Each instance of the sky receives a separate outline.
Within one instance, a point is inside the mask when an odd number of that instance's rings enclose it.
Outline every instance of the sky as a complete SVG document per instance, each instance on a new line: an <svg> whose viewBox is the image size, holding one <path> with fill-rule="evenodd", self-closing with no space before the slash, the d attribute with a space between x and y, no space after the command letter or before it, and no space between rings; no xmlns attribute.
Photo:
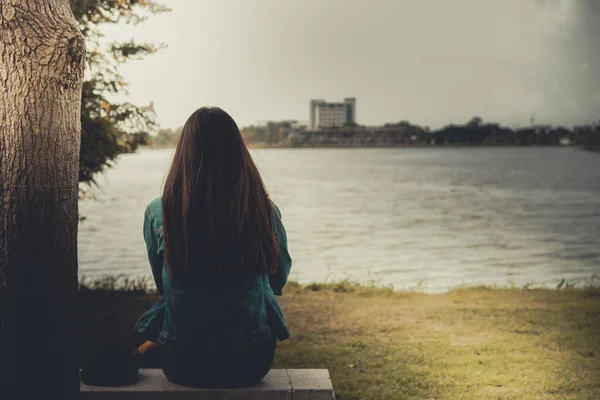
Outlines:
<svg viewBox="0 0 600 400"><path fill-rule="evenodd" d="M180 127L194 110L202 106L218 106L230 113L240 126L285 119L308 121L309 100L315 98L338 102L347 97L357 98L357 120L359 124L374 125L404 120L435 128L451 123L463 123L474 116L511 126L529 125L533 113L535 122L570 125L600 120L600 51L595 44L600 28L600 0L163 0L172 12L150 17L146 22L135 26L117 25L105 27L106 39L149 41L166 44L167 48L141 61L131 61L120 68L130 85L126 100L142 105L153 101L160 126L170 128Z"/></svg>

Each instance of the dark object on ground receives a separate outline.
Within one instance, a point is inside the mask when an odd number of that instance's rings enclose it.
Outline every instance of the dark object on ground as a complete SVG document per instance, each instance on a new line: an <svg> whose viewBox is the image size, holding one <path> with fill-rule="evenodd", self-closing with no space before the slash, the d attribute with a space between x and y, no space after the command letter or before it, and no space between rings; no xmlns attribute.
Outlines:
<svg viewBox="0 0 600 400"><path fill-rule="evenodd" d="M121 386L132 385L138 381L138 372L140 365L140 359L134 352L116 347L107 347L97 353L92 357L87 365L85 365L80 374L82 382L90 386Z"/></svg>

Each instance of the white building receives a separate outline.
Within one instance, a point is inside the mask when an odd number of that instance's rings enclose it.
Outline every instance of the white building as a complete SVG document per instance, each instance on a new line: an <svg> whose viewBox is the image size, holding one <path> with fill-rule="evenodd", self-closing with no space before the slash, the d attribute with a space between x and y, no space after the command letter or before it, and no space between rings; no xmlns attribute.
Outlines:
<svg viewBox="0 0 600 400"><path fill-rule="evenodd" d="M356 98L345 98L343 103L329 103L324 100L310 100L310 111L309 130L315 130L321 128L341 127L348 124L356 124Z"/></svg>

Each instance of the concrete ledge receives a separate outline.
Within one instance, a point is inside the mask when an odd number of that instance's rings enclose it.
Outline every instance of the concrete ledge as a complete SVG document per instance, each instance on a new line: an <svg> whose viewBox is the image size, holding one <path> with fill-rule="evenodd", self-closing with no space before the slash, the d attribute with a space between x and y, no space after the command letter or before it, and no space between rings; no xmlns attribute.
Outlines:
<svg viewBox="0 0 600 400"><path fill-rule="evenodd" d="M251 387L235 389L200 389L187 387L174 384L168 381L160 369L141 369L139 375L139 382L134 385L122 387L108 387L88 386L81 383L81 399L86 400L175 400L183 399L190 400L233 400L244 399L311 400L335 400L333 389L328 370L324 369L272 369L260 384Z"/></svg>

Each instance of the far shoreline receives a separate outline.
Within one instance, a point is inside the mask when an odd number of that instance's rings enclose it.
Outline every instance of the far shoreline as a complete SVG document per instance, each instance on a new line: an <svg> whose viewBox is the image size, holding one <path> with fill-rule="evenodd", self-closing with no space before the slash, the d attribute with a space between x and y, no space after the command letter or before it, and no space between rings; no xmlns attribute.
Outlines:
<svg viewBox="0 0 600 400"><path fill-rule="evenodd" d="M299 146L275 145L265 145L247 144L248 149L292 149L296 150L309 149L493 149L497 148L512 149L541 149L556 148L581 150L591 152L596 152L600 151L600 147L596 148L587 148L582 146L568 145L541 145L537 146L521 145L473 145L459 144L437 145L384 145L362 146L339 145L331 144L312 146L307 145ZM175 146L156 146L148 145L146 146L140 146L140 150L154 150L175 149Z"/></svg>

